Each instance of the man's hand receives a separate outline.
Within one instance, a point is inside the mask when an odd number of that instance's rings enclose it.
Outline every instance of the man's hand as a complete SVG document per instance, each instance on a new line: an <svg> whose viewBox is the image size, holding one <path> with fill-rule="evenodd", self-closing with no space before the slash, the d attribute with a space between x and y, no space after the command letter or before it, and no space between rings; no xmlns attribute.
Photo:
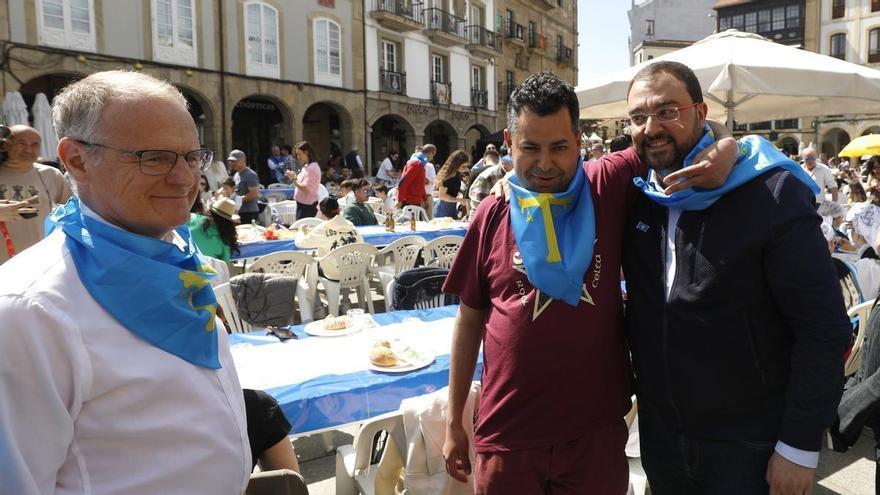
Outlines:
<svg viewBox="0 0 880 495"><path fill-rule="evenodd" d="M663 181L667 187L663 192L668 195L677 191L692 187L711 188L716 188L723 185L733 168L739 153L737 141L730 137L726 137L717 141L697 155L692 165L677 171L666 176Z"/></svg>
<svg viewBox="0 0 880 495"><path fill-rule="evenodd" d="M31 211L30 204L26 201L0 201L0 221L7 222L20 220L23 218L20 214L20 210L25 209L29 209L26 211Z"/></svg>
<svg viewBox="0 0 880 495"><path fill-rule="evenodd" d="M506 178L507 177L501 177L495 184L491 190L491 194L498 198L502 198L506 201L508 201L510 196L510 187Z"/></svg>
<svg viewBox="0 0 880 495"><path fill-rule="evenodd" d="M813 491L814 469L803 467L788 460L774 452L770 459L767 470L766 479L770 487L769 495L811 495Z"/></svg>
<svg viewBox="0 0 880 495"><path fill-rule="evenodd" d="M446 470L451 477L460 482L467 482L467 475L470 475L472 471L469 455L469 443L467 435L462 425L456 425L448 424L446 430L446 439L443 448L443 456L445 460Z"/></svg>

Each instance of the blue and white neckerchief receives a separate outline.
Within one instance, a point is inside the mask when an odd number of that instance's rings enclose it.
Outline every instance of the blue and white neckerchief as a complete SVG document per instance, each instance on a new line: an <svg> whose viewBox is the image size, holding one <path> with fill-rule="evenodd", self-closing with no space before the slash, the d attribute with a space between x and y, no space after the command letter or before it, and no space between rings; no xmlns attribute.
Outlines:
<svg viewBox="0 0 880 495"><path fill-rule="evenodd" d="M576 173L565 191L558 193L538 193L525 189L514 173L507 175L511 193L509 208L511 223L516 243L524 264L529 282L537 289L555 299L561 300L573 306L577 305L583 293L583 278L591 262L595 237L595 216L589 182L581 159L578 164Z"/></svg>
<svg viewBox="0 0 880 495"><path fill-rule="evenodd" d="M78 199L73 196L66 204L56 209L46 221L47 234L56 228L62 228L80 280L96 302L128 330L156 347L198 366L213 369L221 369L215 321L217 303L209 280L217 275L212 268L202 261L185 225L177 230L187 244L183 250L171 243L125 231L83 214Z"/></svg>
<svg viewBox="0 0 880 495"><path fill-rule="evenodd" d="M686 210L702 210L709 207L723 195L775 167L782 167L810 188L813 194L819 194L819 188L801 166L787 157L770 142L758 135L749 135L738 140L739 152L735 166L723 186L713 189L689 188L666 195L652 184L640 177L633 179L635 185L640 188L649 199L665 207ZM683 161L683 167L691 166L697 154L715 142L714 136L707 125L703 136Z"/></svg>

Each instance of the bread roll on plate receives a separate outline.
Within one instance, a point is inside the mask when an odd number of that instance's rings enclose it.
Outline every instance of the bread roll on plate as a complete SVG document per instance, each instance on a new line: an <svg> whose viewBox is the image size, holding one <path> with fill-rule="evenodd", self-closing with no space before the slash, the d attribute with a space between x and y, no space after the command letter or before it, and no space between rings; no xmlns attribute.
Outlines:
<svg viewBox="0 0 880 495"><path fill-rule="evenodd" d="M390 343L385 340L375 342L370 354L370 359L373 364L380 367L392 367L397 365L399 361L392 351Z"/></svg>

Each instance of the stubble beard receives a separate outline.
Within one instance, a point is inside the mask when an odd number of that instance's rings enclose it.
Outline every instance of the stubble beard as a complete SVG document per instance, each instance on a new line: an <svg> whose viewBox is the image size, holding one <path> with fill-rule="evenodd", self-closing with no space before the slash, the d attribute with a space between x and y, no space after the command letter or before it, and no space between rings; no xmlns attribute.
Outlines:
<svg viewBox="0 0 880 495"><path fill-rule="evenodd" d="M678 143L669 133L647 140L643 140L638 149L638 155L644 164L655 172L661 180L672 173L683 168L683 161L697 143L702 138L702 127L695 122L694 129L688 143ZM669 151L664 151L652 152L647 149L647 145L649 141L663 138L668 139L673 143L673 149Z"/></svg>

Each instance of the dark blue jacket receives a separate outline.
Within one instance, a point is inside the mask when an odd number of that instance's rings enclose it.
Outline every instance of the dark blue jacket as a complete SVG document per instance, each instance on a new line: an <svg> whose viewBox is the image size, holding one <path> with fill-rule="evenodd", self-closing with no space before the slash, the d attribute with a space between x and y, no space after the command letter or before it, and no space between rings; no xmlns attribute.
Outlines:
<svg viewBox="0 0 880 495"><path fill-rule="evenodd" d="M637 200L625 230L623 265L628 288L626 328L633 356L640 408L658 414L670 427L700 438L782 441L795 448L818 452L824 429L833 421L843 384L843 355L852 335L837 279L809 189L786 171L775 168L723 196L713 206L701 211L683 211L676 227L675 280L666 301L664 288L667 210L642 196Z"/></svg>

